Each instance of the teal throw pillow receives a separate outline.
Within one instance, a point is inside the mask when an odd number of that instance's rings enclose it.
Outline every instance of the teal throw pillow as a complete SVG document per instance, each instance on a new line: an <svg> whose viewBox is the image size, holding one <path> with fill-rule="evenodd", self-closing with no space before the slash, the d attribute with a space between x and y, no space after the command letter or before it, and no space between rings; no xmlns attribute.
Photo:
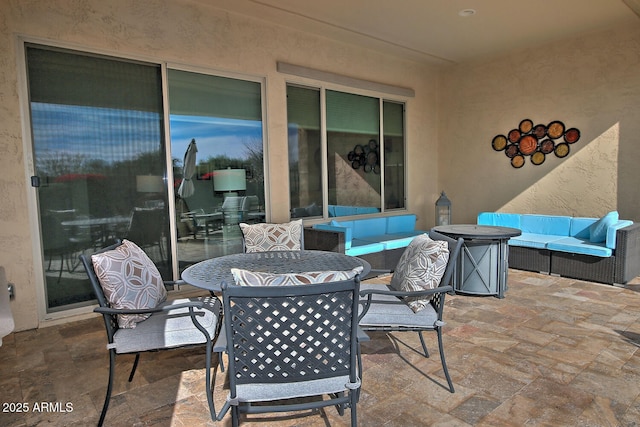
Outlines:
<svg viewBox="0 0 640 427"><path fill-rule="evenodd" d="M608 227L618 222L619 218L619 215L617 211L612 211L607 214L594 223L590 227L590 241L593 243L598 243L605 242L606 238L607 232Z"/></svg>

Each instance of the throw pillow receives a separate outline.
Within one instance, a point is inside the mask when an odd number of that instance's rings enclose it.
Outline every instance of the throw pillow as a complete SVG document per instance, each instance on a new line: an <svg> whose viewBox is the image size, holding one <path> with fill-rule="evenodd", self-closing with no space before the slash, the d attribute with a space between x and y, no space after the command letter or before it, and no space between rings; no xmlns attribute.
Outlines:
<svg viewBox="0 0 640 427"><path fill-rule="evenodd" d="M303 224L302 220L296 220L288 223L280 224L259 223L250 225L245 223L239 223L244 236L246 252L259 252L283 250L303 250L302 243Z"/></svg>
<svg viewBox="0 0 640 427"><path fill-rule="evenodd" d="M273 274L275 273L256 272L240 269L231 269L236 285L243 286L281 286L310 284L325 283L337 281L350 280L363 271L363 267L357 267L353 269L345 271L321 271L301 273Z"/></svg>
<svg viewBox="0 0 640 427"><path fill-rule="evenodd" d="M117 309L139 309L154 308L160 303L166 300L167 294L162 278L153 261L134 243L124 239L122 245L110 251L92 255L91 260L98 280L111 307ZM151 314L128 314L118 316L118 325L122 328L135 328L136 324L148 318Z"/></svg>
<svg viewBox="0 0 640 427"><path fill-rule="evenodd" d="M619 219L619 215L617 211L613 211L608 213L590 226L590 241L593 243L600 243L606 240L607 231L608 227L617 223Z"/></svg>
<svg viewBox="0 0 640 427"><path fill-rule="evenodd" d="M436 288L439 284L446 269L449 257L448 243L441 241L434 241L425 233L414 238L402 255L396 268L390 284L396 290L407 292L427 290ZM426 307L432 297L428 297L405 298L405 301L414 312L418 312Z"/></svg>

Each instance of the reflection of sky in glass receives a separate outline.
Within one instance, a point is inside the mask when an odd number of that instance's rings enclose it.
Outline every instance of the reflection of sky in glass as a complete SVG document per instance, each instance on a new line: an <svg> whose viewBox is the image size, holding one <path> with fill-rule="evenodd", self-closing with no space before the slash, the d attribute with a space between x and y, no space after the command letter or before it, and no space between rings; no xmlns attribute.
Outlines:
<svg viewBox="0 0 640 427"><path fill-rule="evenodd" d="M179 160L176 166L181 166L185 152L191 139L195 139L198 149L197 157L198 163L219 155L225 155L231 158L247 158L246 145L257 143L262 144L262 121L231 119L216 117L176 115L171 115L170 119L172 152L172 157Z"/></svg>
<svg viewBox="0 0 640 427"><path fill-rule="evenodd" d="M151 112L70 105L36 103L31 103L32 113L33 134L37 156L42 157L66 155L75 156L79 155L91 159L100 159L108 163L130 160L143 153L158 151L161 134L161 114Z"/></svg>
<svg viewBox="0 0 640 427"><path fill-rule="evenodd" d="M142 154L158 150L161 139L161 116L157 113L141 111L55 104L32 103L32 119L36 158L43 159L50 157L71 156L81 156L87 159L99 159L107 163L131 160ZM191 139L195 138L198 148L198 162L219 155L225 155L231 158L247 158L246 147L257 143L262 144L262 125L261 121L195 116L172 115L170 119L172 149L172 157L179 159L178 165L182 165L184 154Z"/></svg>

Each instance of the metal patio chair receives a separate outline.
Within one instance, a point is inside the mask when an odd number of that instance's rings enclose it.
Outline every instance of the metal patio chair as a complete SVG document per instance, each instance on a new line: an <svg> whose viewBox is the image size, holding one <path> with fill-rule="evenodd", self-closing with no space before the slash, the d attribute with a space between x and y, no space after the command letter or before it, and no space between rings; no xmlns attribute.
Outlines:
<svg viewBox="0 0 640 427"><path fill-rule="evenodd" d="M206 388L208 403L212 419L216 418L211 385L211 365L213 341L219 329L219 318L221 314L221 302L214 297L179 299L162 302L154 308L138 309L114 309L108 300L97 276L90 256L83 254L79 256L89 278L99 304L93 311L102 314L107 334L109 358L109 376L106 394L98 426L103 424L109 404L115 375L116 354L135 354L135 358L128 382L132 381L142 352L181 348L202 345L206 346L205 364L206 370ZM118 315L151 314L147 319L136 324L135 328L119 328ZM103 254L118 248L123 243L119 242L93 254ZM178 283L164 281L164 285L168 287ZM149 273L137 272L140 277L148 277ZM130 267L141 268L139 264Z"/></svg>
<svg viewBox="0 0 640 427"><path fill-rule="evenodd" d="M389 285L375 284L362 284L360 294L362 309L360 314L359 325L365 331L403 332L408 331L418 332L424 353L428 359L429 355L422 333L426 331L434 332L437 334L440 357L444 373L451 393L455 391L447 368L442 340L443 314L445 303L445 295L453 291L452 283L457 259L463 243L462 239L455 240L436 232L431 231L428 236L433 240L442 240L447 242L449 249L449 256L446 268L438 287L428 290L407 292L396 289ZM432 298L421 311L415 312L408 306L404 298L427 297Z"/></svg>
<svg viewBox="0 0 640 427"><path fill-rule="evenodd" d="M357 275L353 280L335 282L289 286L251 286L223 285L224 323L227 340L229 386L231 391L217 418L219 422L231 408L233 426L238 426L240 413L264 413L307 410L336 405L341 416L346 408L350 408L352 427L357 425L356 405L360 388L358 331L357 318L359 279ZM329 399L323 399L322 395L329 395Z"/></svg>

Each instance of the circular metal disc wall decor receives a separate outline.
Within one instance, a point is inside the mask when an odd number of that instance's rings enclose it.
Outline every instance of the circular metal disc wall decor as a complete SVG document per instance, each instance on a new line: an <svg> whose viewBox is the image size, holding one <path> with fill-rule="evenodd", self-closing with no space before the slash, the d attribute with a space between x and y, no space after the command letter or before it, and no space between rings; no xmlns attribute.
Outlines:
<svg viewBox="0 0 640 427"><path fill-rule="evenodd" d="M576 143L581 137L580 131L576 128L567 129L562 121L554 120L547 124L538 124L534 125L531 119L522 119L517 127L510 130L507 135L501 134L494 136L491 142L494 151L504 151L514 168L522 168L526 162L526 156L530 156L530 162L534 165L540 165L545 162L547 155L552 153L559 158L563 158L570 154L570 144ZM561 138L563 141L555 141Z"/></svg>
<svg viewBox="0 0 640 427"><path fill-rule="evenodd" d="M370 139L366 145L359 144L355 145L354 149L347 154L347 158L351 163L352 169L358 169L362 168L365 173L373 172L379 175L380 171L379 147L378 142L374 139Z"/></svg>

